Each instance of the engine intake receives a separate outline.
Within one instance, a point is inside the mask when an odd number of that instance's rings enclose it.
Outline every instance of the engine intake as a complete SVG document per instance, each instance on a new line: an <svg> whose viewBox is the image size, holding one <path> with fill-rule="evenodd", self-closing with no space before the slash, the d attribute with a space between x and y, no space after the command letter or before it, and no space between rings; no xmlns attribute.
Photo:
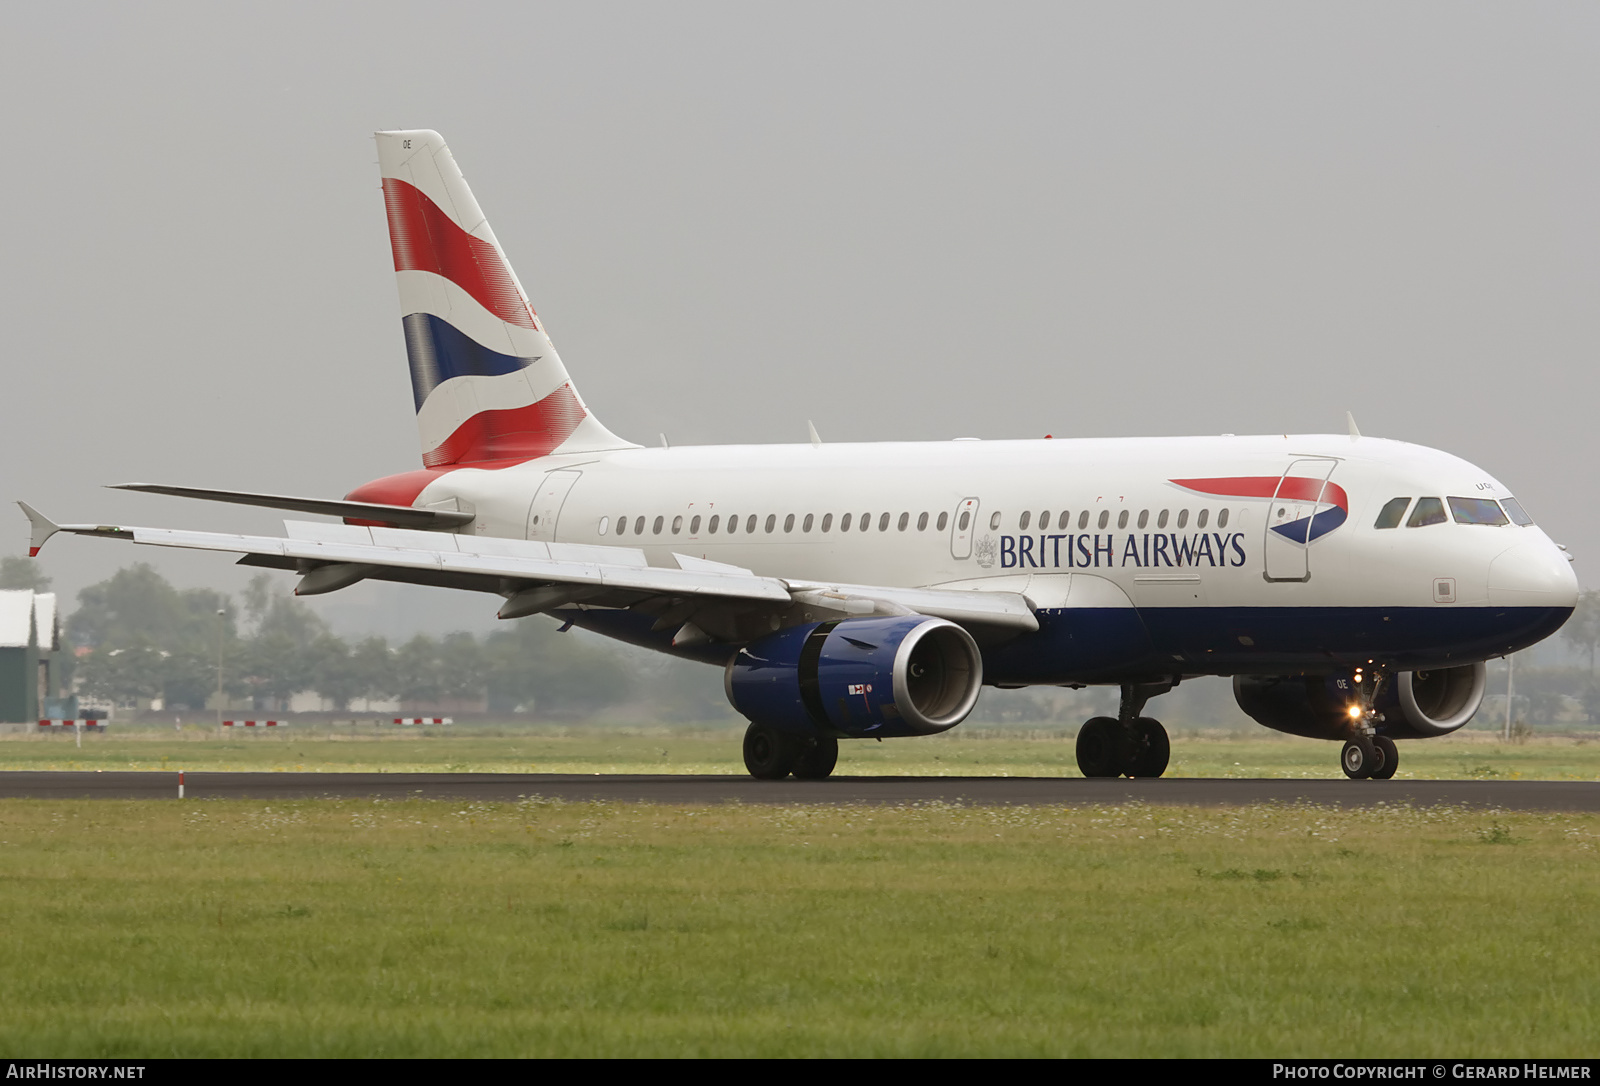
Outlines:
<svg viewBox="0 0 1600 1086"><path fill-rule="evenodd" d="M1399 673L1385 686L1376 706L1385 718L1376 731L1392 738L1429 738L1445 735L1465 725L1479 708L1486 690L1486 663ZM1345 676L1271 676L1235 676L1233 683L1236 702L1246 714L1267 728L1312 738L1344 739L1350 732L1349 708L1356 698Z"/></svg>
<svg viewBox="0 0 1600 1086"><path fill-rule="evenodd" d="M982 685L982 659L975 642L965 630L950 621L922 616L897 616L840 620L789 627L744 646L726 666L724 688L733 707L749 719L791 731L847 737L887 737L934 734L958 725L972 710Z"/></svg>

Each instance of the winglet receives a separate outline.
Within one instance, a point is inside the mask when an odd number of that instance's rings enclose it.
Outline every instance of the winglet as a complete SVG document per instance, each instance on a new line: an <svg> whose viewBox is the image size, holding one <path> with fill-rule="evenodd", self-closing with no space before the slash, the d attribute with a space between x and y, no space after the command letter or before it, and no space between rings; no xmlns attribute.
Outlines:
<svg viewBox="0 0 1600 1086"><path fill-rule="evenodd" d="M1352 412L1347 410L1347 420L1349 435L1352 440L1358 439L1362 436L1358 428Z"/></svg>
<svg viewBox="0 0 1600 1086"><path fill-rule="evenodd" d="M19 501L17 503L29 520L31 529L29 557L36 557L45 542L59 530L58 526L25 502Z"/></svg>

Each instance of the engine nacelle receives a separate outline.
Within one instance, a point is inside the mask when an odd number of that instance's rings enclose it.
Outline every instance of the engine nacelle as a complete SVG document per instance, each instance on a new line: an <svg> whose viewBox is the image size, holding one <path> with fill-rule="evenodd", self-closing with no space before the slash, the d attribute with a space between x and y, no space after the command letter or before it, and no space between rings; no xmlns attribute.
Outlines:
<svg viewBox="0 0 1600 1086"><path fill-rule="evenodd" d="M1396 674L1381 693L1376 707L1384 717L1376 731L1392 738L1429 738L1445 735L1465 725L1476 712L1485 695L1487 666L1483 663ZM1264 726L1295 735L1323 739L1345 739L1350 733L1350 706L1357 701L1347 676L1292 676L1272 677L1236 676L1233 681L1235 698L1242 711Z"/></svg>
<svg viewBox="0 0 1600 1086"><path fill-rule="evenodd" d="M963 628L946 620L917 615L840 620L789 627L742 647L725 669L725 690L732 706L747 718L793 732L821 733L838 737L887 737L934 734L958 725L972 710L982 685L982 659L975 642Z"/></svg>

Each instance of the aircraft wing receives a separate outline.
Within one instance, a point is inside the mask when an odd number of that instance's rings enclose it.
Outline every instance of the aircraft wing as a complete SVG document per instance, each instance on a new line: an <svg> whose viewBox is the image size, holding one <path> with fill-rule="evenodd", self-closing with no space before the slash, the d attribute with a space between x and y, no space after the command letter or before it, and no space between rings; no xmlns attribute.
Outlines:
<svg viewBox="0 0 1600 1086"><path fill-rule="evenodd" d="M624 608L658 616L655 629L676 628L683 639L742 642L792 622L889 614L921 614L944 618L988 635L1029 632L1039 629L1030 601L1016 593L827 584L763 576L741 567L674 553L675 567L651 566L643 550L628 547L551 543L408 529L286 521L284 537L86 524L58 525L20 501L32 525L31 554L56 532L132 541L138 544L236 553L241 564L300 572L296 595L318 594L373 579L494 593L506 599L498 614L504 619L575 606Z"/></svg>

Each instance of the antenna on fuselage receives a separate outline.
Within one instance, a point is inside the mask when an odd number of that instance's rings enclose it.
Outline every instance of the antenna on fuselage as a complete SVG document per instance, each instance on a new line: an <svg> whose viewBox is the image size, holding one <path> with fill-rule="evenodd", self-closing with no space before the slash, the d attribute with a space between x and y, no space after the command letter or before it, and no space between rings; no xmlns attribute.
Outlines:
<svg viewBox="0 0 1600 1086"><path fill-rule="evenodd" d="M820 447L822 441L812 421L807 419L807 424L809 439L813 447Z"/></svg>
<svg viewBox="0 0 1600 1086"><path fill-rule="evenodd" d="M1348 411L1346 413L1349 435L1352 440L1358 439L1362 436L1358 428L1352 412Z"/></svg>

